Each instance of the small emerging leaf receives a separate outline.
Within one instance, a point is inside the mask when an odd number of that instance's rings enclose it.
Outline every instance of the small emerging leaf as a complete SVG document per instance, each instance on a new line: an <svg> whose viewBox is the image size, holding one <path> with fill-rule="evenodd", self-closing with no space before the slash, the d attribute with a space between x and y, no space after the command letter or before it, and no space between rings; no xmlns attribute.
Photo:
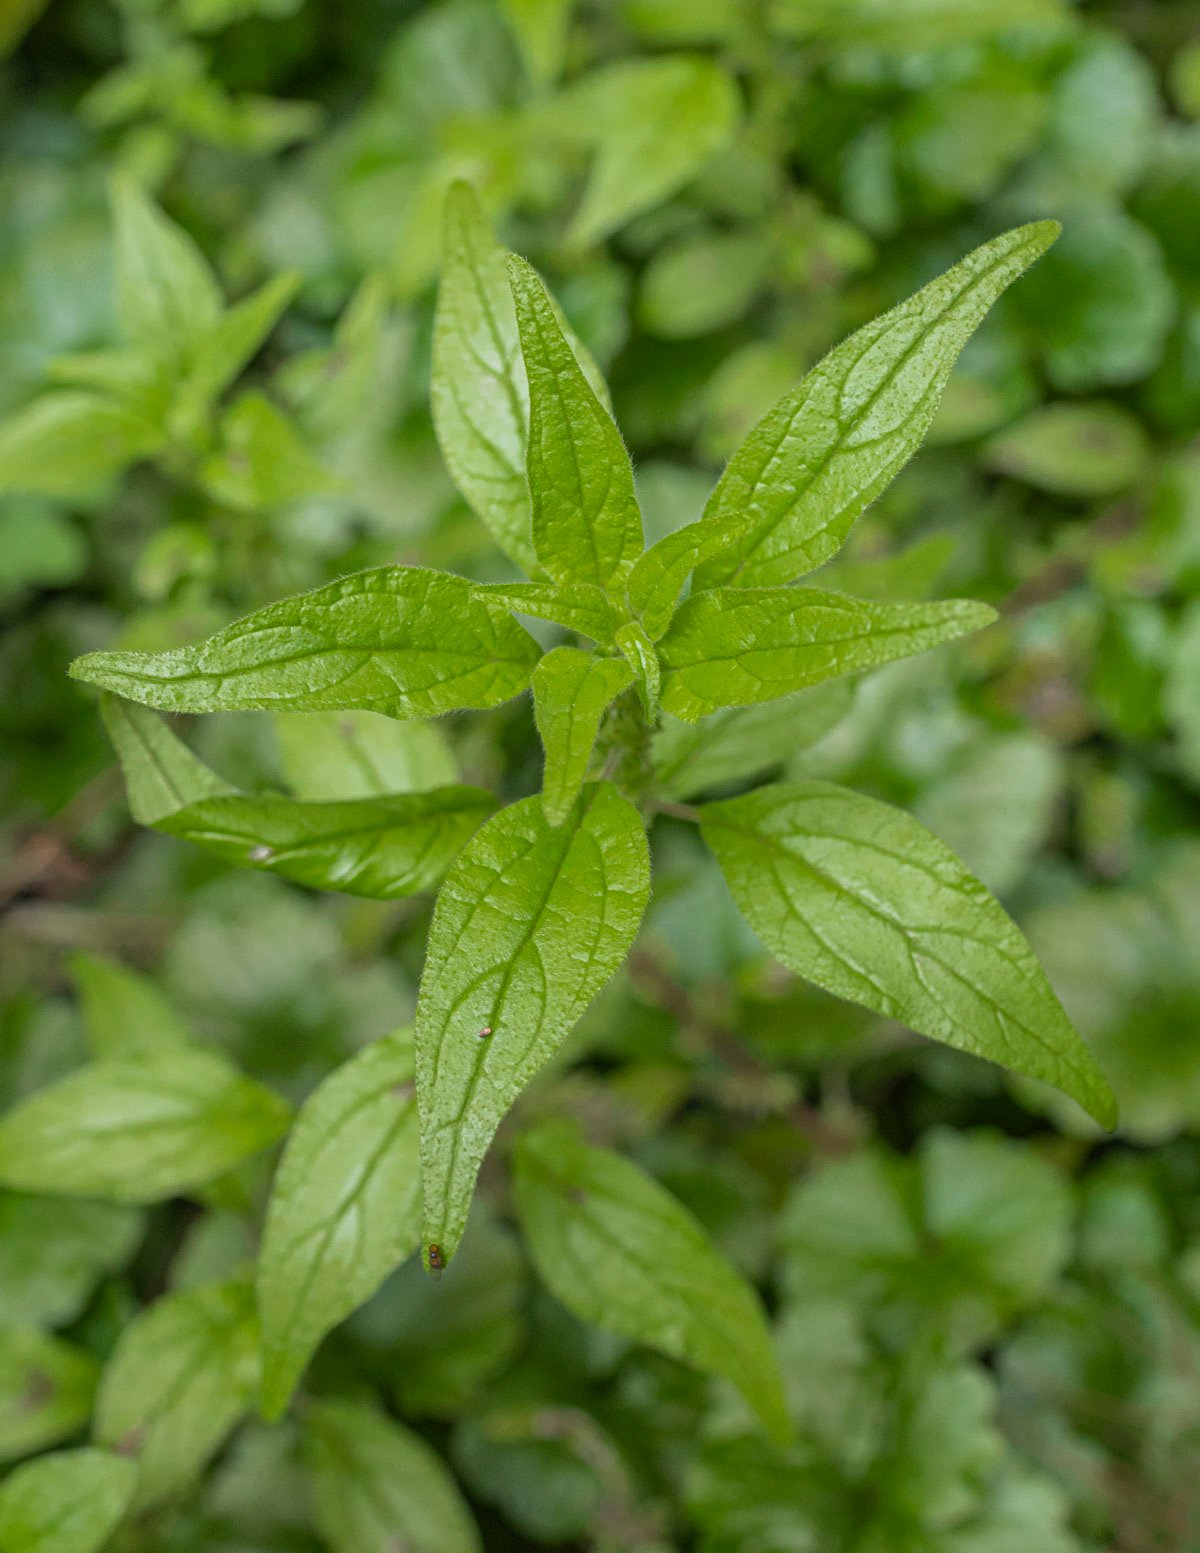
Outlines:
<svg viewBox="0 0 1200 1553"><path fill-rule="evenodd" d="M792 1433L766 1319L754 1292L716 1251L700 1226L681 1204L637 1166L610 1151L584 1145L568 1128L552 1123L522 1135L517 1145L515 1187L517 1210L539 1275L556 1297L583 1320L663 1350L673 1357L729 1379L740 1389L774 1438L785 1443Z"/></svg>
<svg viewBox="0 0 1200 1553"><path fill-rule="evenodd" d="M533 540L538 560L550 575L564 584L584 580L606 590L623 577L643 548L641 516L634 491L632 465L618 429L588 383L569 345L541 279L525 261L510 255L509 269L522 350L529 382L530 412L526 467L532 511Z"/></svg>
<svg viewBox="0 0 1200 1553"><path fill-rule="evenodd" d="M699 565L736 542L742 529L748 526L744 520L740 526L723 515L684 526L660 539L639 558L629 576L627 587L629 601L651 639L656 642L668 628L685 581Z"/></svg>
<svg viewBox="0 0 1200 1553"><path fill-rule="evenodd" d="M952 1046L1053 1085L1072 1097L1104 1126L1115 1125L1116 1108L1109 1084L1068 1018L1023 936L998 903L943 843L901 810L822 781L774 785L703 808L702 827L742 911L770 950L791 970L822 987Z"/></svg>
<svg viewBox="0 0 1200 1553"><path fill-rule="evenodd" d="M615 637L615 643L634 672L639 696L647 722L653 725L658 719L661 684L661 665L654 644L641 625L636 622L630 622L620 628Z"/></svg>
<svg viewBox="0 0 1200 1553"><path fill-rule="evenodd" d="M1054 221L1017 228L983 245L912 298L868 324L837 347L762 419L731 458L706 507L705 518L750 527L737 545L702 564L697 581L703 588L726 582L746 586L788 582L818 567L840 548L855 521L920 446L935 414L944 387L958 354L1002 291L1052 245L1060 230Z"/></svg>
<svg viewBox="0 0 1200 1553"><path fill-rule="evenodd" d="M583 784L601 720L612 700L633 683L633 671L623 660L597 657L565 645L544 656L537 666L532 679L535 719L546 754L542 804L550 826L560 825L571 810Z"/></svg>
<svg viewBox="0 0 1200 1553"><path fill-rule="evenodd" d="M514 612L551 621L606 646L611 646L622 618L617 604L594 584L581 582L560 584L530 582L526 583L501 583L480 585L477 590L481 597L493 600Z"/></svg>
<svg viewBox="0 0 1200 1553"><path fill-rule="evenodd" d="M663 707L682 721L692 722L721 708L753 705L816 685L840 675L877 667L981 629L997 617L987 604L959 600L922 604L880 603L810 588L718 588L692 595L678 611L658 648L664 670Z"/></svg>
<svg viewBox="0 0 1200 1553"><path fill-rule="evenodd" d="M366 709L401 718L435 716L459 708L492 708L524 690L539 653L535 641L502 610L480 601L466 579L422 568L384 567L349 575L324 587L277 602L242 618L199 644L158 653L102 652L87 654L71 664L71 675L147 705L170 711Z"/></svg>
<svg viewBox="0 0 1200 1553"><path fill-rule="evenodd" d="M586 788L562 826L550 827L538 796L520 801L497 814L477 832L450 871L435 908L416 1016L417 1080L421 1122L425 1257L434 1244L443 1263L451 1257L462 1234L480 1162L502 1117L627 956L649 897L649 859L645 832L637 812L610 784Z"/></svg>
<svg viewBox="0 0 1200 1553"><path fill-rule="evenodd" d="M420 1185L412 1045L407 1031L374 1042L327 1078L300 1110L274 1182L258 1268L258 1304L262 1326L263 1369L261 1406L265 1417L275 1420L283 1411L319 1340L373 1294L388 1274L416 1248L420 1226Z"/></svg>
<svg viewBox="0 0 1200 1553"><path fill-rule="evenodd" d="M133 1493L136 1471L131 1462L105 1451L83 1448L40 1457L17 1468L0 1486L0 1547L7 1553L99 1553L122 1518Z"/></svg>
<svg viewBox="0 0 1200 1553"><path fill-rule="evenodd" d="M97 1061L34 1093L0 1118L0 1185L35 1192L99 1198L128 1203L152 1203L201 1186L276 1141L287 1129L290 1111L282 1100L213 1052L179 1049Z"/></svg>

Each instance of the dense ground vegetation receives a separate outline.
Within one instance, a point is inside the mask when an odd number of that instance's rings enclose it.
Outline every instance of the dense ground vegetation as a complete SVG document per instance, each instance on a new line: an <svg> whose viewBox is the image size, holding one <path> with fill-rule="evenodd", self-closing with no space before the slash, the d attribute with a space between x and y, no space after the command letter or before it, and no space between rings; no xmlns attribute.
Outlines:
<svg viewBox="0 0 1200 1553"><path fill-rule="evenodd" d="M763 1553L1188 1553L1200 1543L1200 309L1200 8L1027 0L579 0L345 0L53 0L8 13L0 206L0 796L0 1103L5 1111L101 1058L152 1066L166 1046L210 1116L175 1160L153 1160L120 1126L128 1092L88 1093L86 1124L116 1140L102 1176L63 1189L82 1116L49 1120L48 1148L0 1150L0 1462L0 1547L31 1553L451 1553L476 1547ZM832 780L905 807L955 849L1015 915L1116 1091L1122 1120L1109 1137L1069 1100L818 992L780 969L745 924L691 825L657 820L655 894L637 949L515 1112L523 1138L569 1120L669 1188L768 1304L796 1440L772 1444L732 1386L568 1313L516 1227L523 1150L502 1127L453 1267L431 1284L415 1256L321 1346L290 1414L263 1423L251 1265L289 1111L365 1046L411 1021L433 896L382 902L322 895L135 826L94 695L65 674L79 653L190 644L253 608L360 568L405 561L499 583L515 575L443 469L428 398L446 191L469 179L505 242L535 262L611 387L651 541L698 517L722 463L760 416L835 342L1002 230L1051 216L1063 237L1000 301L964 352L925 447L814 580L868 598L985 599L1001 616L985 634L746 718L677 795L734 793L761 775ZM472 783L516 801L540 789L543 763L529 697L429 724L222 713L176 730L230 784L317 800ZM112 264L159 220L140 188L193 238L209 263L178 316L147 313L152 278ZM412 1060L402 1039L364 1056L393 1087L409 1083Z"/></svg>

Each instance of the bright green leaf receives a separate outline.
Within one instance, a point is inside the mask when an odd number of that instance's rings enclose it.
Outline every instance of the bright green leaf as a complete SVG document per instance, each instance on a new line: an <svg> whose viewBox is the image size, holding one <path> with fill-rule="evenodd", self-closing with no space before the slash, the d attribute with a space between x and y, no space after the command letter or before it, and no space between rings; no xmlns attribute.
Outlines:
<svg viewBox="0 0 1200 1553"><path fill-rule="evenodd" d="M432 1242L448 1261L462 1234L478 1168L499 1122L519 1094L556 1049L631 948L649 895L649 858L644 830L636 811L610 784L585 789L567 820L556 829L547 823L538 796L503 809L477 832L450 871L435 908L416 1016L417 1079L421 1121L425 1256Z"/></svg>
<svg viewBox="0 0 1200 1553"><path fill-rule="evenodd" d="M0 1118L0 1184L26 1191L136 1203L155 1202L201 1186L276 1141L286 1131L290 1114L282 1099L241 1074L218 1054L197 1050L165 1051L97 1061L34 1093Z"/></svg>
<svg viewBox="0 0 1200 1553"><path fill-rule="evenodd" d="M83 496L130 465L156 452L164 442L164 431L136 410L94 393L68 390L47 394L0 423L0 491L19 491L62 497Z"/></svg>
<svg viewBox="0 0 1200 1553"><path fill-rule="evenodd" d="M622 617L617 604L594 584L581 582L550 583L530 582L526 583L502 583L482 585L476 590L482 598L492 600L515 612L551 621L606 646L611 645Z"/></svg>
<svg viewBox="0 0 1200 1553"><path fill-rule="evenodd" d="M587 581L605 590L621 580L643 548L641 516L633 486L632 464L618 429L588 383L561 328L548 295L536 272L523 260L510 255L509 268L522 351L529 382L530 408L526 467L531 505L533 541L538 559L550 575L562 583Z"/></svg>
<svg viewBox="0 0 1200 1553"><path fill-rule="evenodd" d="M774 0L772 11L773 24L786 35L825 38L857 46L876 45L903 50L916 50L994 35L1025 23L1063 19L1063 0Z"/></svg>
<svg viewBox="0 0 1200 1553"><path fill-rule="evenodd" d="M157 208L131 178L122 177L114 182L112 197L115 228L115 283L118 318L127 340L134 345L145 345L165 356L187 355L218 326L223 301L211 268L192 239Z"/></svg>
<svg viewBox="0 0 1200 1553"><path fill-rule="evenodd" d="M274 726L286 781L296 797L308 801L344 800L424 791L457 783L461 772L444 733L435 724L397 721L377 713L360 711L331 713L276 713Z"/></svg>
<svg viewBox="0 0 1200 1553"><path fill-rule="evenodd" d="M633 683L633 670L621 659L601 658L565 645L552 651L539 662L532 679L535 719L545 752L545 769L542 798L545 815L551 827L561 825L573 807L584 781L601 720L612 701Z"/></svg>
<svg viewBox="0 0 1200 1553"><path fill-rule="evenodd" d="M661 664L653 642L643 627L638 622L628 622L616 632L615 643L634 672L639 696L646 719L652 725L657 721L661 686Z"/></svg>
<svg viewBox="0 0 1200 1553"><path fill-rule="evenodd" d="M545 85L556 80L562 71L566 55L567 37L574 0L500 0L505 16L516 37L528 74L534 82Z"/></svg>
<svg viewBox="0 0 1200 1553"><path fill-rule="evenodd" d="M85 1029L92 1054L99 1058L136 1056L187 1046L190 1035L160 990L147 978L116 961L98 955L78 954L71 961L71 971L79 991Z"/></svg>
<svg viewBox="0 0 1200 1553"><path fill-rule="evenodd" d="M924 440L958 354L1000 294L1054 242L1060 229L1055 222L1040 222L1011 231L982 246L907 301L862 328L828 355L758 423L730 460L708 503L704 517L750 527L737 546L704 563L697 578L703 586L735 581L742 586L790 581L820 566L839 549L860 513L882 492Z"/></svg>
<svg viewBox="0 0 1200 1553"><path fill-rule="evenodd" d="M305 1417L306 1435L316 1522L332 1553L448 1553L481 1553L480 1535L446 1465L424 1440L369 1404L329 1400L313 1407Z"/></svg>
<svg viewBox="0 0 1200 1553"><path fill-rule="evenodd" d="M45 1456L19 1467L0 1486L0 1546L8 1553L99 1553L122 1518L133 1493L136 1471L131 1462L101 1450L83 1448Z"/></svg>
<svg viewBox="0 0 1200 1553"><path fill-rule="evenodd" d="M95 1361L90 1354L70 1343L30 1326L0 1327L0 1462L17 1459L67 1440L83 1427L91 1410L97 1372Z"/></svg>
<svg viewBox="0 0 1200 1553"><path fill-rule="evenodd" d="M199 477L205 489L219 501L255 512L335 492L341 488L338 478L311 454L298 428L262 394L253 390L239 397L222 416L218 430L219 449L201 465Z"/></svg>
<svg viewBox="0 0 1200 1553"><path fill-rule="evenodd" d="M533 639L500 609L481 602L466 579L418 567L383 567L350 575L314 591L289 598L252 613L199 644L160 653L106 652L85 655L70 666L73 676L163 710L201 712L231 709L310 711L346 709L376 710L400 718L436 716L453 709L494 707L524 690L539 652Z"/></svg>
<svg viewBox="0 0 1200 1553"><path fill-rule="evenodd" d="M240 1279L166 1295L136 1317L124 1330L102 1376L96 1405L95 1434L96 1442L135 1460L138 1472L135 1506L141 1510L174 1496L191 1484L254 1402L260 1369L252 1288Z"/></svg>
<svg viewBox="0 0 1200 1553"><path fill-rule="evenodd" d="M199 340L193 354L189 374L181 389L181 396L188 410L194 414L207 408L218 395L235 380L263 344L299 288L301 277L295 273L286 273L272 278L240 302L224 311L214 327Z"/></svg>
<svg viewBox="0 0 1200 1553"><path fill-rule="evenodd" d="M263 1351L262 1408L267 1419L279 1417L321 1338L371 1296L390 1272L416 1248L420 1227L420 1177L411 1037L405 1031L374 1042L328 1077L302 1107L290 1136L273 1187L258 1268L258 1295Z"/></svg>
<svg viewBox="0 0 1200 1553"><path fill-rule="evenodd" d="M904 812L831 784L811 781L765 787L744 796L705 806L701 823L739 906L766 945L788 968L828 990L955 1047L1053 1085L1074 1098L1105 1127L1116 1124L1116 1104L1104 1076L1065 1013L1027 943L1001 906L942 843Z"/></svg>
<svg viewBox="0 0 1200 1553"><path fill-rule="evenodd" d="M787 1441L791 1431L765 1316L755 1294L720 1256L690 1213L643 1170L610 1151L586 1146L569 1129L553 1123L523 1134L517 1144L515 1186L517 1211L539 1275L554 1294L581 1319L658 1348L675 1358L731 1380L744 1394L775 1440Z"/></svg>
<svg viewBox="0 0 1200 1553"><path fill-rule="evenodd" d="M748 525L747 519L739 523L722 515L690 524L665 536L645 551L635 564L628 580L627 590L630 603L652 641L659 640L670 624L684 583L699 565L733 544Z"/></svg>
<svg viewBox="0 0 1200 1553"><path fill-rule="evenodd" d="M988 605L962 600L920 604L880 603L810 588L719 588L692 595L679 610L658 647L664 671L663 707L673 715L690 723L722 707L752 705L816 685L839 675L861 671L918 653L987 626L997 617Z"/></svg>

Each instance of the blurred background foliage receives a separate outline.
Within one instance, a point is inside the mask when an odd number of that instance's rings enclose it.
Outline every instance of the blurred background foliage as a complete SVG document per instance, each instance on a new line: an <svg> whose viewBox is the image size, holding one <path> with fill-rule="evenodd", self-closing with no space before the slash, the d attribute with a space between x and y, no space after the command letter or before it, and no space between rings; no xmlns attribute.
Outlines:
<svg viewBox="0 0 1200 1553"><path fill-rule="evenodd" d="M431 1441L468 1494L488 1548L793 1553L1185 1553L1200 1547L1200 139L1200 6L1192 0L337 0L10 0L0 15L0 611L1 1102L6 1106L145 1019L179 1024L294 1101L359 1046L411 1014L430 904L323 899L133 829L94 704L63 672L79 651L185 642L258 604L356 567L407 559L497 579L503 564L442 470L428 415L429 343L443 191L456 176L474 181L506 241L535 260L609 377L653 537L695 517L723 459L759 415L840 337L1003 227L1054 215L1066 233L967 347L927 448L864 519L822 581L867 595L983 597L1003 616L979 641L894 666L787 719L769 707L741 727L760 769L829 776L906 805L964 856L1024 925L1120 1095L1121 1131L1107 1140L1065 1101L803 987L767 960L686 827L659 822L656 899L639 951L520 1111L568 1113L654 1171L769 1297L800 1443L788 1453L764 1443L732 1395L663 1359L582 1328L537 1287L510 1222L503 1136L454 1275L435 1289L409 1264L322 1350L308 1390L375 1399ZM11 1462L84 1433L97 1369L140 1306L227 1275L253 1247L270 1160L153 1212L0 1193L0 1459ZM129 344L129 307L112 295L112 181L140 181L208 256L230 305L258 298L262 336L222 375ZM295 1430L250 1423L171 1504L117 1533L129 1553L307 1553L341 1543L296 1457ZM458 770L515 798L536 788L541 765L528 702L413 733L364 719L355 732L399 786L433 785ZM236 782L324 794L347 770L335 728L322 745L279 720L227 714L193 730L208 760ZM703 771L707 791L747 777L716 738Z"/></svg>

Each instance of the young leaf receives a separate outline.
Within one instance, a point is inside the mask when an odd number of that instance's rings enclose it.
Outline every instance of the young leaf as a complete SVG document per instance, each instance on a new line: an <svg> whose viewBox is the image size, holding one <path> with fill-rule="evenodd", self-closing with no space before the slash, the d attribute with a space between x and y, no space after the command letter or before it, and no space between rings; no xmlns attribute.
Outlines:
<svg viewBox="0 0 1200 1553"><path fill-rule="evenodd" d="M96 1362L88 1352L51 1334L25 1326L0 1327L0 1462L17 1459L69 1439L85 1424L91 1410L97 1371Z"/></svg>
<svg viewBox="0 0 1200 1553"><path fill-rule="evenodd" d="M110 1453L89 1447L47 1455L18 1467L0 1486L0 1546L8 1553L99 1553L121 1520L133 1494L137 1471L131 1462Z"/></svg>
<svg viewBox="0 0 1200 1553"><path fill-rule="evenodd" d="M697 584L706 588L725 582L745 586L788 582L820 566L840 548L857 517L882 492L923 441L957 356L1000 293L1051 245L1060 231L1057 223L1046 221L1015 229L982 246L907 301L862 328L827 356L759 422L730 460L706 507L705 518L750 525L737 545L708 560L698 569Z"/></svg>
<svg viewBox="0 0 1200 1553"><path fill-rule="evenodd" d="M647 722L654 724L658 719L661 682L661 665L653 642L639 623L630 621L616 632L615 643L634 672L639 696Z"/></svg>
<svg viewBox="0 0 1200 1553"><path fill-rule="evenodd" d="M452 1255L463 1229L479 1165L501 1118L621 964L633 943L649 894L649 855L642 823L633 807L607 782L585 790L561 827L547 824L539 797L527 798L499 812L478 831L451 869L435 907L416 1015L417 1083L421 1122L425 1257L434 1243L443 1264Z"/></svg>
<svg viewBox="0 0 1200 1553"><path fill-rule="evenodd" d="M616 603L593 584L580 582L556 584L531 582L486 584L477 587L478 595L503 605L511 611L554 622L606 646L612 646L615 633L623 618Z"/></svg>
<svg viewBox="0 0 1200 1553"><path fill-rule="evenodd" d="M685 581L700 564L735 543L748 521L744 520L740 526L723 514L717 517L689 524L665 536L648 549L636 562L629 576L627 590L630 605L641 618L645 631L653 641L659 640L669 625Z"/></svg>
<svg viewBox="0 0 1200 1553"><path fill-rule="evenodd" d="M500 608L482 602L466 579L422 568L383 567L346 576L324 587L277 602L242 618L199 644L158 653L102 652L87 654L71 664L71 675L148 705L171 711L366 709L401 718L436 716L456 708L492 708L524 690L539 653L535 641Z"/></svg>
<svg viewBox="0 0 1200 1553"><path fill-rule="evenodd" d="M491 793L461 785L424 792L336 802L307 803L276 795L255 796L203 789L217 780L190 753L155 714L126 701L105 698L104 715L125 773L131 811L138 822L184 839L230 861L276 873L310 887L390 900L433 888L470 835L496 806Z"/></svg>
<svg viewBox="0 0 1200 1553"><path fill-rule="evenodd" d="M344 800L425 791L457 783L461 773L448 741L438 725L415 722L399 722L376 713L358 711L334 713L278 713L273 720L286 782L297 798L308 801Z"/></svg>
<svg viewBox="0 0 1200 1553"><path fill-rule="evenodd" d="M561 73L565 61L568 29L575 0L500 0L505 17L515 36L528 74L536 84L545 85L555 81Z"/></svg>
<svg viewBox="0 0 1200 1553"><path fill-rule="evenodd" d="M737 89L731 77L714 62L700 56L678 55L620 61L598 71L574 85L563 98L560 113L569 129L595 145L595 159L581 204L570 229L570 239L581 246L594 244L627 222L634 215L658 203L696 174L733 136L740 113Z"/></svg>
<svg viewBox="0 0 1200 1553"><path fill-rule="evenodd" d="M811 781L771 786L703 808L702 827L742 912L770 950L790 969L822 987L957 1048L990 1059L1009 1070L1043 1080L1071 1096L1104 1126L1115 1125L1116 1105L1105 1077L1072 1025L1022 935L998 903L943 843L900 810L829 783Z"/></svg>
<svg viewBox="0 0 1200 1553"><path fill-rule="evenodd" d="M921 604L882 603L808 588L719 588L692 595L679 609L658 648L664 672L663 709L690 723L723 707L748 706L813 686L840 675L872 668L925 650L984 627L996 618L995 611L985 604L959 600Z"/></svg>
<svg viewBox="0 0 1200 1553"><path fill-rule="evenodd" d="M71 960L71 972L79 991L85 1030L90 1048L95 1057L128 1057L186 1047L191 1036L159 989L148 979L116 961L90 954L78 954Z"/></svg>
<svg viewBox="0 0 1200 1553"><path fill-rule="evenodd" d="M222 298L211 268L192 239L162 213L130 178L122 177L114 182L112 197L115 228L115 281L117 313L122 330L131 344L147 346L166 357L187 354L216 329L222 310Z"/></svg>
<svg viewBox="0 0 1200 1553"><path fill-rule="evenodd" d="M581 1319L662 1350L674 1358L733 1381L777 1441L786 1442L792 1434L767 1323L755 1293L719 1255L698 1223L676 1199L636 1165L607 1150L587 1146L563 1125L551 1123L522 1134L516 1148L515 1196L518 1213L538 1273L552 1293Z"/></svg>
<svg viewBox="0 0 1200 1553"><path fill-rule="evenodd" d="M692 725L668 721L656 732L652 747L653 771L657 786L667 797L686 798L713 787L756 776L816 743L842 719L854 699L854 687L848 680L835 680L800 694L761 706L718 711Z"/></svg>
<svg viewBox="0 0 1200 1553"><path fill-rule="evenodd" d="M315 1518L322 1537L335 1553L471 1553L482 1553L480 1535L445 1464L422 1438L368 1404L345 1401L326 1401L313 1406L305 1418L307 1452L310 1466Z"/></svg>
<svg viewBox="0 0 1200 1553"><path fill-rule="evenodd" d="M279 1418L321 1338L374 1294L386 1275L417 1247L420 1224L420 1184L412 1048L409 1031L377 1039L324 1081L300 1110L274 1181L258 1267L258 1305L262 1329L263 1370L261 1404L265 1418Z"/></svg>
<svg viewBox="0 0 1200 1553"><path fill-rule="evenodd" d="M98 1443L134 1460L138 1468L134 1508L142 1510L171 1497L189 1486L251 1406L259 1382L259 1360L252 1288L247 1281L238 1279L164 1296L126 1326L102 1375L96 1404L95 1436Z"/></svg>
<svg viewBox="0 0 1200 1553"><path fill-rule="evenodd" d="M633 683L633 671L623 660L597 657L566 645L552 651L540 660L532 679L535 720L546 753L542 800L545 816L551 826L561 825L574 805L583 784L601 720L612 700Z"/></svg>
<svg viewBox="0 0 1200 1553"><path fill-rule="evenodd" d="M84 495L131 464L156 452L165 442L165 431L141 412L114 400L92 392L66 390L47 394L0 423L0 492L20 491L62 498Z"/></svg>
<svg viewBox="0 0 1200 1553"><path fill-rule="evenodd" d="M507 555L527 572L536 568L525 465L530 398L506 266L506 250L496 241L470 184L453 183L446 197L443 239L443 267L435 317L431 391L434 426L445 463L459 490ZM600 398L607 403L607 390L593 361L560 316L559 323L584 374Z"/></svg>
<svg viewBox="0 0 1200 1553"><path fill-rule="evenodd" d="M34 1093L0 1118L0 1185L27 1191L137 1203L155 1202L198 1187L275 1142L287 1130L289 1111L283 1100L243 1075L215 1053L196 1050L166 1050L93 1063Z"/></svg>
<svg viewBox="0 0 1200 1553"><path fill-rule="evenodd" d="M571 350L540 278L524 260L510 255L509 271L530 395L529 430L526 465L531 504L533 541L538 560L549 574L563 584L583 580L606 590L621 581L643 548L641 516L634 491L632 465L616 425L587 382Z"/></svg>

